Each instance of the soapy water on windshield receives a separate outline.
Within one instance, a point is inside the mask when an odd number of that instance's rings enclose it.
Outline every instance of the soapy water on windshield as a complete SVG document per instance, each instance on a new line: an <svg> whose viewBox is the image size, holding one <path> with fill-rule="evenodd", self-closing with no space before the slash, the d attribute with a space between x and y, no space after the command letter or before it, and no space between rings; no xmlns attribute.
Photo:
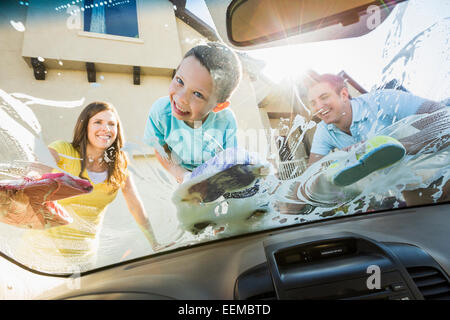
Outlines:
<svg viewBox="0 0 450 320"><path fill-rule="evenodd" d="M231 217L219 234L214 226L209 226L196 235L179 230L175 206L170 197L179 184L151 157L144 156L153 152L138 138L128 140L124 148L129 157L129 169L133 174L144 204L151 217L152 225L159 241L165 244L176 240L174 247L215 239L219 236L227 236L330 217L379 209L395 208L402 205L402 191L424 188L441 176L442 180L432 198L436 200L442 195L442 187L450 178L450 152L448 147L438 151L438 146L432 142L433 136L445 144L449 131L449 107L438 112L440 116L431 120L422 132L423 141L428 139L430 143L413 155L408 155L390 167L380 170L349 186L337 187L327 182L326 167L334 161L341 161L353 156L352 152L336 151L323 158L302 172L297 168L287 180L280 180L273 174L262 180L259 193L248 202L238 202L227 199L197 206L192 210L210 210L222 218ZM21 178L30 174L43 173L56 166L41 136L41 125L29 106L43 105L58 108L71 108L84 106L84 98L73 101L53 101L21 93L7 93L0 89L0 137L2 141L0 156L0 179ZM403 29L392 23L394 31L388 34L383 52L384 66L381 78L382 84L394 78L420 96L425 96L436 101L447 99L450 91L450 72L441 69L437 72L422 72L426 66L422 62L424 58L445 66L449 65L450 44L447 40L450 21L447 17L419 33L405 44L401 41ZM119 214L115 214L115 202L107 210L105 221L112 215L117 220L105 225L101 231L100 256L108 258L94 265L99 266L119 261L127 252L127 259L151 253L151 249L137 239L140 232L131 221L120 220L130 216L122 206ZM30 258L31 252L27 252L21 262L38 265L44 271L64 272L62 264L72 267L82 262L78 261L69 262L56 259L44 267L41 261L55 244L40 237L40 251L36 258ZM424 122L428 115L415 115L402 120L379 132L371 132L372 136L376 134L392 136L398 140L419 133L414 124ZM308 131L313 130L316 124L298 115L289 127L283 122L287 138L296 141L290 147L293 154L301 145ZM21 237L16 235L24 231L2 224L0 250L14 258ZM252 216L245 220L233 220L233 212L243 205L258 207L267 203L270 211ZM303 207L294 214L282 214L275 203L289 203ZM94 226L74 217L81 230L94 231ZM67 241L61 245L74 249L82 245ZM394 199L392 203L380 205L386 197ZM435 43L439 43L442 52L434 52ZM260 154L268 159L276 158L271 154ZM396 18L401 21L403 12L397 12ZM41 232L34 230L36 236ZM93 265L87 264L86 269Z"/></svg>
<svg viewBox="0 0 450 320"><path fill-rule="evenodd" d="M410 155L392 166L380 170L349 186L338 187L329 182L330 171L325 169L332 161L344 161L350 157L354 157L356 150L334 152L317 162L300 175L291 179L281 181L273 174L260 181L261 188L257 195L248 200L220 198L214 202L194 204L187 203L182 205L184 211L201 216L203 212L212 212L219 218L228 220L225 225L211 225L198 235L207 238L237 234L298 222L299 215L285 215L277 211L276 203L289 203L307 206L314 209L300 212L302 221L311 221L326 216L333 216L360 211L379 210L398 207L403 201L402 191L426 187L431 183L443 175L443 183L438 185L435 200L442 191L442 187L449 178L448 165L450 161L448 148L438 151L438 145L432 143L437 140L444 144L446 138L438 139L450 134L448 124L450 120L449 108L445 108L432 115L416 115L403 120L379 132L374 132L373 135L388 135L398 139L417 134L418 130L415 126L427 119L428 126L422 129L421 142L429 140L429 144L414 155ZM151 175L136 172L141 178L153 183L158 183L172 192L177 186L173 179L162 174L152 174L160 169L152 168ZM297 115L288 137L300 127L302 132L300 139L295 146L299 146L307 131L315 127L315 123ZM269 212L244 219L233 213L260 207L268 203ZM389 204L381 204L387 198L395 199ZM301 192L295 188L298 184L304 186ZM292 190L296 192L292 198ZM221 228L220 234L215 232ZM158 181L158 177L164 179Z"/></svg>
<svg viewBox="0 0 450 320"><path fill-rule="evenodd" d="M434 196L436 201L442 192L442 187L450 176L450 153L448 147L438 151L438 145L432 142L437 137L443 137L450 134L449 122L450 116L450 108L447 107L431 115L415 115L402 120L376 134L388 135L398 139L404 138L418 133L417 124L422 124L421 136L424 142L428 139L430 143L414 155L409 155L392 166L378 171L352 185L344 187L335 187L326 178L327 172L326 168L332 161L343 161L356 151L345 152L341 151L333 152L311 166L299 176L286 180L278 180L274 174L262 179L260 191L249 201L242 201L231 199L223 199L213 203L200 205L186 210L212 210L222 218L229 218L219 234L225 236L270 228L302 221L312 221L328 215L334 216L377 208L370 207L371 200L375 199L380 201L389 195L402 200L401 192L427 186L442 175L443 180ZM20 178L33 172L42 173L56 166L41 136L41 125L26 103L0 90L1 106L0 111L2 119L8 119L0 124L0 134L5 142L2 146L0 169L0 179ZM135 143L129 142L124 148L130 159L129 169L144 187L150 187L152 191L145 194L145 203L150 211L153 205L159 208L159 212L170 212L175 213L176 209L171 201L171 195L178 185L159 165L136 161L132 154L146 154L144 143ZM175 247L216 238L218 234L214 226L207 227L203 232L196 235L180 231L177 227L176 214L165 220L173 225L169 228L165 225L154 225L153 229L164 236L166 242L177 238ZM292 152L300 145L307 131L315 127L315 123L297 115L288 134L288 138L300 128L302 133ZM302 211L301 215L288 215L278 212L272 204L281 202L308 205L313 209L306 211ZM247 206L258 208L267 204L268 211L243 219L233 219L233 213ZM110 230L103 230L103 239L107 239L106 252L114 252L114 231ZM75 219L82 230L94 231L87 221ZM73 248L73 243L65 241L64 246ZM171 236L167 235L163 230L171 230ZM62 107L61 102L57 102L55 107ZM447 138L442 138L439 143L445 143ZM301 190L294 187L302 184ZM393 207L401 203L396 201ZM16 95L23 98L27 95ZM126 236L133 237L131 232ZM42 248L45 242L40 242Z"/></svg>

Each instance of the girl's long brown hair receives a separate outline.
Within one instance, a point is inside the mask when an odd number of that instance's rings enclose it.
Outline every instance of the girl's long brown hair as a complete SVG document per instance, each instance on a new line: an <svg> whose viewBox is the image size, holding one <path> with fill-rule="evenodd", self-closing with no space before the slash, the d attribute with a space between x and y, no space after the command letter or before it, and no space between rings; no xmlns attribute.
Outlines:
<svg viewBox="0 0 450 320"><path fill-rule="evenodd" d="M117 136L114 142L106 151L106 155L109 160L106 163L108 167L108 177L107 181L115 188L119 188L125 182L126 178L125 171L127 167L127 158L125 153L121 149L125 141L121 125L120 119L116 110L112 104L105 102L93 102L86 106L79 116L75 126L72 144L75 149L80 153L81 161L81 170L79 176L85 179L82 175L84 170L86 167L86 160L87 158L86 149L88 141L88 125L90 118L100 112L108 110L113 112L117 120Z"/></svg>

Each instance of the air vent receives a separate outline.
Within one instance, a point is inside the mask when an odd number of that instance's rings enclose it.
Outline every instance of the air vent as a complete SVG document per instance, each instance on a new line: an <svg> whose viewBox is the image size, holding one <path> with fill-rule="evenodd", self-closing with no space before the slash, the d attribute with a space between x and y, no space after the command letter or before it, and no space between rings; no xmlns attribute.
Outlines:
<svg viewBox="0 0 450 320"><path fill-rule="evenodd" d="M450 284L446 276L436 269L431 267L414 267L410 268L407 268L407 270L417 286L419 290L423 295L425 300L450 300Z"/></svg>

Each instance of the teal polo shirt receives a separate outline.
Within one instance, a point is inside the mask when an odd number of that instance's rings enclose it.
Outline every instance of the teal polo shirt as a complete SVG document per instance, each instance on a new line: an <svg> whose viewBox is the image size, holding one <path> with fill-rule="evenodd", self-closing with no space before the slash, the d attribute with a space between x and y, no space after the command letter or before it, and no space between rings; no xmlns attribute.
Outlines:
<svg viewBox="0 0 450 320"><path fill-rule="evenodd" d="M216 113L211 111L207 118L203 123L201 127L195 129L190 127L186 123L175 118L172 114L172 110L169 96L158 99L152 106L147 119L144 135L144 141L149 145L158 149L159 146L167 145L171 151L173 160L186 169L191 171L214 156L219 152L228 148L232 148L237 147L237 139L236 137L237 125L234 113L228 108Z"/></svg>

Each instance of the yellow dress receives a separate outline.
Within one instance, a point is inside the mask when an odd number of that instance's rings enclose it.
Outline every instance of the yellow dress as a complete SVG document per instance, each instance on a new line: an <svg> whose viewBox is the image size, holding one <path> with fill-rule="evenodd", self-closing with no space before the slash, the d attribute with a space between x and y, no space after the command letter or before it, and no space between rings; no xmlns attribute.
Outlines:
<svg viewBox="0 0 450 320"><path fill-rule="evenodd" d="M96 260L96 254L99 243L99 234L106 208L116 197L119 189L112 186L105 182L94 184L85 169L83 177L88 178L94 188L91 193L64 199L58 201L68 212L74 220L70 225L56 227L45 230L30 230L24 237L28 247L26 251L28 255L24 258L26 264L45 272L71 272L84 271L92 267ZM64 171L78 177L81 169L80 155L71 143L63 141L55 141L48 146L57 151L59 155L58 167Z"/></svg>

